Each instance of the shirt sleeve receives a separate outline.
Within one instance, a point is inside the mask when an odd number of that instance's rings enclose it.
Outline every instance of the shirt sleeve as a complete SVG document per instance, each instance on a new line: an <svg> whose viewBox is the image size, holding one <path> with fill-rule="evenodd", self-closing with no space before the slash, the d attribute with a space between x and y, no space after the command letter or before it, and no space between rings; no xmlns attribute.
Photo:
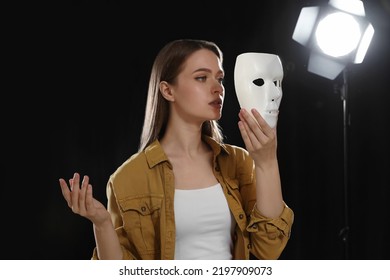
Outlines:
<svg viewBox="0 0 390 280"><path fill-rule="evenodd" d="M294 213L286 204L280 216L273 219L262 216L254 205L247 228L250 235L250 241L251 253L259 259L278 259L286 246L289 239L294 218Z"/></svg>
<svg viewBox="0 0 390 280"><path fill-rule="evenodd" d="M122 216L120 212L112 186L111 179L107 185L107 189L106 189L108 201L107 204L107 209L110 213L114 228L118 236L120 242L123 255L123 260L133 260L137 258L131 253L129 249L131 246L127 237L124 228L123 230L123 225ZM91 260L97 260L99 259L96 246L93 250Z"/></svg>

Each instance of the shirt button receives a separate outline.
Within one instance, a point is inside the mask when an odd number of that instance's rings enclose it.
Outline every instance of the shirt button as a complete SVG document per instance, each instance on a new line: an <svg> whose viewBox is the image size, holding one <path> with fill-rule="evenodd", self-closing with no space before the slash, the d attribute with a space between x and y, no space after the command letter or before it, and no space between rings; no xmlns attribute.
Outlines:
<svg viewBox="0 0 390 280"><path fill-rule="evenodd" d="M141 209L142 212L145 212L146 211L146 207L144 206L142 206Z"/></svg>
<svg viewBox="0 0 390 280"><path fill-rule="evenodd" d="M251 243L250 245L249 243L247 246L248 249L251 249L252 247Z"/></svg>
<svg viewBox="0 0 390 280"><path fill-rule="evenodd" d="M243 219L244 217L243 213L242 215L241 213L239 216L240 219Z"/></svg>

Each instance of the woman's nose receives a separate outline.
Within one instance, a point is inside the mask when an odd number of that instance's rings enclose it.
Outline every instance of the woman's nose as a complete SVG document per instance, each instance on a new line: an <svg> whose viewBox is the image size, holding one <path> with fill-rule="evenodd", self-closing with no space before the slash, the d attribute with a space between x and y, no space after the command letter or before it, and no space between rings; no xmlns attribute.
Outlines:
<svg viewBox="0 0 390 280"><path fill-rule="evenodd" d="M224 86L218 81L216 81L213 87L213 93L223 94L224 90Z"/></svg>

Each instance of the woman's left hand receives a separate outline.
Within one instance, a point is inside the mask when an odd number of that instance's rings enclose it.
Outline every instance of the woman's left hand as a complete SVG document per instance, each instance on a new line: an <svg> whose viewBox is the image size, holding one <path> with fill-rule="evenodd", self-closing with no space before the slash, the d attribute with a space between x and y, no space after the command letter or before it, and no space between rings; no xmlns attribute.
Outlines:
<svg viewBox="0 0 390 280"><path fill-rule="evenodd" d="M252 109L251 111L254 117L251 116L249 112L244 109L240 109L239 116L240 120L238 123L240 132L243 140L245 144L247 150L255 162L256 166L260 167L270 162L274 161L277 157L276 153L277 141L276 132L276 128L271 128L256 109Z"/></svg>

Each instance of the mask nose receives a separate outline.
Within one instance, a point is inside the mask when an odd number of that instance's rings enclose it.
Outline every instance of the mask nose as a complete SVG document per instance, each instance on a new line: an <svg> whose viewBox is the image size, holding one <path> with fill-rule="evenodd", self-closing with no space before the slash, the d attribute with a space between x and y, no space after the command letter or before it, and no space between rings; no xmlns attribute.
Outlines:
<svg viewBox="0 0 390 280"><path fill-rule="evenodd" d="M268 99L274 101L280 98L281 98L282 95L280 83L279 81L271 82L273 81L269 81L265 83L265 90L268 96Z"/></svg>

